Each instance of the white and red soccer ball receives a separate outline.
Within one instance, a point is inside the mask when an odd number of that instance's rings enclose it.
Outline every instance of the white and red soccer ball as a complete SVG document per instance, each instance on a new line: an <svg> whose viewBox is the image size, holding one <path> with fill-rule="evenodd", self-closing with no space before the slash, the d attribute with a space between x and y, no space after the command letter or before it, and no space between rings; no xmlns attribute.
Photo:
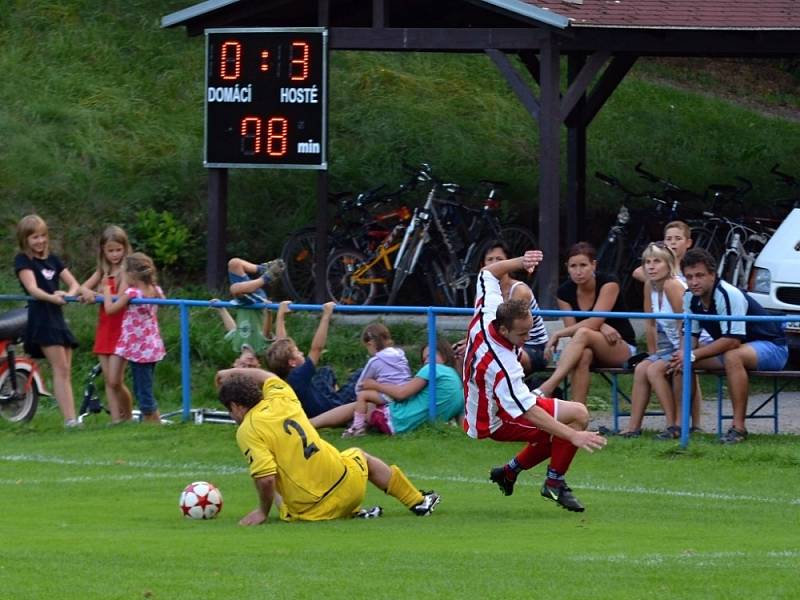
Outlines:
<svg viewBox="0 0 800 600"><path fill-rule="evenodd" d="M203 481L197 481L186 486L180 496L179 502L179 506L183 515L188 518L197 519L211 519L216 517L221 510L223 505L223 499L220 490L211 483Z"/></svg>

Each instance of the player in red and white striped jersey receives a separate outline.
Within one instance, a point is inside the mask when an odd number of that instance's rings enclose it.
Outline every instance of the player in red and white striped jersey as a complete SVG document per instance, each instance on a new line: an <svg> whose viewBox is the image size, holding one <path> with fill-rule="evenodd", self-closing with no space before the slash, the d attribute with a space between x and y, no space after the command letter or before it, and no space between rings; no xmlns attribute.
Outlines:
<svg viewBox="0 0 800 600"><path fill-rule="evenodd" d="M518 474L549 458L550 462L541 494L571 511L584 511L583 507L572 494L563 478L578 448L582 448L590 452L603 447L607 441L597 433L585 431L589 419L586 407L582 404L537 396L528 389L523 380L524 374L519 360L520 348L527 339L532 322L529 304L518 300L503 301L499 280L504 274L524 269L531 273L543 258L541 251L528 251L521 257L493 263L482 270L478 278L474 316L469 327L463 374L466 401L464 428L469 436L478 439L487 437L499 441L521 441L527 444L507 465L490 470L490 478L507 495L511 495Z"/></svg>

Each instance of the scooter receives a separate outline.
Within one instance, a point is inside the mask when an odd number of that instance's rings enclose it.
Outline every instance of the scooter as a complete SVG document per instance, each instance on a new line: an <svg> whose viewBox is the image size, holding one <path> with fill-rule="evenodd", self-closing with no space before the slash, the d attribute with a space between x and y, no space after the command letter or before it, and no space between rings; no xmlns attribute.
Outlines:
<svg viewBox="0 0 800 600"><path fill-rule="evenodd" d="M27 323L27 308L19 308L0 314L0 417L11 422L26 422L31 420L37 411L39 396L51 396L45 387L36 361L26 356L16 356L14 347L23 340Z"/></svg>

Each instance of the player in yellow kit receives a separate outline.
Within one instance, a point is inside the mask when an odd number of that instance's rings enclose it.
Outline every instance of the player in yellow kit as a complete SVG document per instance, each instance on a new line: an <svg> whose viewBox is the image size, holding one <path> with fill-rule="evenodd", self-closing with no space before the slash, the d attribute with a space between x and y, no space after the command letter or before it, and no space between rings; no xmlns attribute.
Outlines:
<svg viewBox="0 0 800 600"><path fill-rule="evenodd" d="M250 474L254 481L259 499L259 507L240 520L242 525L256 525L265 522L273 504L279 507L280 518L284 520L324 520L355 516L380 516L381 508L359 510L365 494L367 480L394 497L419 516L428 516L440 501L438 493L418 491L396 465L391 466L357 448L351 448L341 452L320 437L308 420L297 397L289 385L271 372L249 368L224 370L216 374L220 400L239 426L236 434L238 446L248 460Z"/></svg>

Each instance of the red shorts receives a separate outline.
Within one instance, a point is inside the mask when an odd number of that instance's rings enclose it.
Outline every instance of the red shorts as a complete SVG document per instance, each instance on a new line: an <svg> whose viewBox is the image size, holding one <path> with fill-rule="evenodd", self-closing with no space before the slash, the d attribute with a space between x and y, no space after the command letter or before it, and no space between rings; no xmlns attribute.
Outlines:
<svg viewBox="0 0 800 600"><path fill-rule="evenodd" d="M375 408L370 415L368 421L368 425L384 434L390 435L394 435L394 430L391 421L390 411L388 405L382 405Z"/></svg>
<svg viewBox="0 0 800 600"><path fill-rule="evenodd" d="M496 441L518 441L531 443L550 442L552 435L539 429L532 424L524 415L520 416L510 421L504 421L502 425L488 437ZM557 399L551 398L538 398L535 404L556 419L556 405Z"/></svg>

